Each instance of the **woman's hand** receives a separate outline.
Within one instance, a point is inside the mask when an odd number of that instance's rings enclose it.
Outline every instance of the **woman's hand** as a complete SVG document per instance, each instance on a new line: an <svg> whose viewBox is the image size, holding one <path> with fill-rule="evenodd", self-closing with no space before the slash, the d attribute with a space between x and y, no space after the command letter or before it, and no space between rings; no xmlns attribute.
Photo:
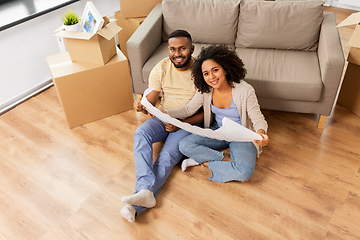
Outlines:
<svg viewBox="0 0 360 240"><path fill-rule="evenodd" d="M269 140L269 139L268 135L266 135L264 130L262 129L260 129L256 132L264 139L260 140L256 140L254 141L262 147L266 146L268 144Z"/></svg>

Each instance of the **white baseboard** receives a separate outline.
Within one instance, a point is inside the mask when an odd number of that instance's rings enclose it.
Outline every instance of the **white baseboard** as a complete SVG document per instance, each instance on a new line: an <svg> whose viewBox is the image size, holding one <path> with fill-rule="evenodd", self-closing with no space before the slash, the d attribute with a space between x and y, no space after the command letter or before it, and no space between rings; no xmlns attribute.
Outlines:
<svg viewBox="0 0 360 240"><path fill-rule="evenodd" d="M32 88L25 91L9 100L8 100L5 102L0 104L0 115L6 112L35 95L43 91L52 86L53 86L53 82L52 79L51 79L32 87Z"/></svg>

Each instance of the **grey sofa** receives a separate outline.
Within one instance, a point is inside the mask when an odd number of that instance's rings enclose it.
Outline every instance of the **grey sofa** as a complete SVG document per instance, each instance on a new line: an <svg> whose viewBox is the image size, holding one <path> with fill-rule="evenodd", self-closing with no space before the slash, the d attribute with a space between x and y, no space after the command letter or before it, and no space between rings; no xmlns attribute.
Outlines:
<svg viewBox="0 0 360 240"><path fill-rule="evenodd" d="M157 5L126 43L131 70L134 92L141 95L148 86L148 77L153 67L162 59L168 56L167 41L168 34L176 29L186 29L192 36L195 47L194 58L202 48L214 44L224 44L234 47L239 56L244 62L247 72L246 81L253 86L256 92L261 108L266 109L294 112L320 114L321 124L317 127L324 127L326 119L331 113L339 86L344 64L344 58L334 13L323 13L323 1L312 0L304 1L265 1L235 0L163 0L161 4Z"/></svg>

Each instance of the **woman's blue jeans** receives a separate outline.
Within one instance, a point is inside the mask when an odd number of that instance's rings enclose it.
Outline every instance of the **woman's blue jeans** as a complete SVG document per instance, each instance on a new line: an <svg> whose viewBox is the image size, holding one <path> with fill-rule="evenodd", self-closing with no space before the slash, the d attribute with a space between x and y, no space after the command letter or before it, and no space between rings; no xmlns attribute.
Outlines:
<svg viewBox="0 0 360 240"><path fill-rule="evenodd" d="M208 162L208 166L212 173L212 175L209 180L218 182L239 181L246 181L250 179L254 173L257 154L257 150L255 146L252 142L229 142L224 140L220 140L199 136L200 135L191 134L180 141L179 148L181 153L195 160L196 162L201 163ZM233 161L222 161L223 157L224 157L223 152L220 152L216 149L224 149L230 147L230 156ZM214 130L220 127L215 122L210 128Z"/></svg>

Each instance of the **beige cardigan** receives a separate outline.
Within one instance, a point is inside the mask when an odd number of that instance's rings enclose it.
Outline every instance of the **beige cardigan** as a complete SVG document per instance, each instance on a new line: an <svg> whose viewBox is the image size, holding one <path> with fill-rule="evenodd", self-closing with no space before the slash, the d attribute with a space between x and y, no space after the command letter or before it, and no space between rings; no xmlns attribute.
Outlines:
<svg viewBox="0 0 360 240"><path fill-rule="evenodd" d="M240 114L242 125L247 128L251 130L256 132L260 129L264 129L267 133L268 125L263 115L260 110L255 91L251 85L242 80L241 79L241 83L236 83L232 91L232 96L236 106ZM175 109L168 110L167 112L171 117L178 118L188 117L192 115L203 105L204 111L204 127L209 128L213 120L214 116L211 110L211 105L212 87L210 92L202 94L197 91L195 95L190 102ZM260 155L261 149L258 144L254 143Z"/></svg>

